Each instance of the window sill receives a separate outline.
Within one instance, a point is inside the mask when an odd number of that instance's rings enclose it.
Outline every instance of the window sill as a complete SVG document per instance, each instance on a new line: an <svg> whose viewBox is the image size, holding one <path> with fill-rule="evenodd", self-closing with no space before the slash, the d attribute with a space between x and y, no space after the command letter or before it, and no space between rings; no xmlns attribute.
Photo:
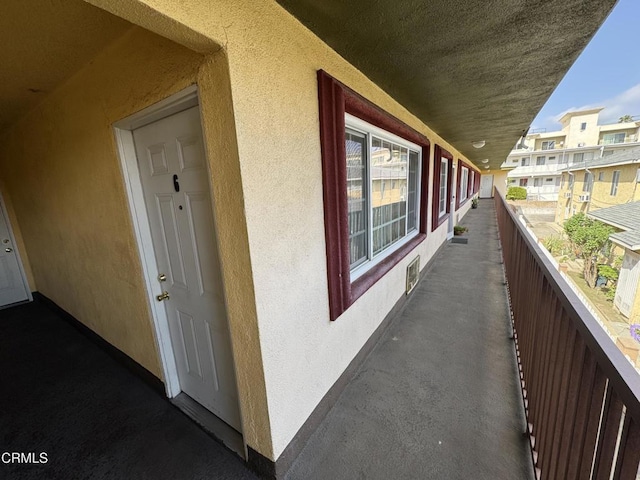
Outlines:
<svg viewBox="0 0 640 480"><path fill-rule="evenodd" d="M420 244L425 240L427 235L424 233L419 233L404 244L394 252L383 259L378 263L351 283L351 295L352 303L361 296L379 280L384 276L404 258Z"/></svg>

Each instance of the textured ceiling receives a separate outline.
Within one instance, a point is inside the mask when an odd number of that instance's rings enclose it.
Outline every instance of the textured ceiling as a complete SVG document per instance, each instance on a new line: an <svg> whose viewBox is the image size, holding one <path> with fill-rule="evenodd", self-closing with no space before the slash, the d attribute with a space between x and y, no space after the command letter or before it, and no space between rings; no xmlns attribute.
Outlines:
<svg viewBox="0 0 640 480"><path fill-rule="evenodd" d="M24 113L50 91L84 65L103 48L126 30L131 24L79 0L8 0L2 2L0 21L0 71L0 132Z"/></svg>
<svg viewBox="0 0 640 480"><path fill-rule="evenodd" d="M323 0L277 0L280 4L329 45L474 162L489 158L491 168L498 168L572 64L614 6L614 0ZM470 143L476 140L487 140L484 149L474 149Z"/></svg>

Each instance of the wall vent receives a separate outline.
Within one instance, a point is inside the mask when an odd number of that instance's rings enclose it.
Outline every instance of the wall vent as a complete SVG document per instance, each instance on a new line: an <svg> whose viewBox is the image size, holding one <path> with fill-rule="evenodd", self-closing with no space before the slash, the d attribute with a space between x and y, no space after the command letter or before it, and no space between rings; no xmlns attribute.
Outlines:
<svg viewBox="0 0 640 480"><path fill-rule="evenodd" d="M420 257L419 255L407 266L406 283L406 294L409 294L411 292L418 282L420 274Z"/></svg>

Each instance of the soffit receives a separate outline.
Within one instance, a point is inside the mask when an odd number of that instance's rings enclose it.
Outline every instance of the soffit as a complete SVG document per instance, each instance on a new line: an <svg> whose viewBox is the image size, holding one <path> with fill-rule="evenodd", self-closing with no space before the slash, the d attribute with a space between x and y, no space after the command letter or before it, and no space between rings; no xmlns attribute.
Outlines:
<svg viewBox="0 0 640 480"><path fill-rule="evenodd" d="M101 50L132 25L121 19L78 0L10 0L3 2L0 18L0 65L4 65L0 72L0 131L6 128L59 84L85 65Z"/></svg>
<svg viewBox="0 0 640 480"><path fill-rule="evenodd" d="M529 125L561 79L614 6L616 0L405 0L401 1L381 0L276 0L330 46L475 163L479 166L482 159L489 158L491 169L498 169L522 133ZM474 149L470 143L476 140L487 140L484 149Z"/></svg>

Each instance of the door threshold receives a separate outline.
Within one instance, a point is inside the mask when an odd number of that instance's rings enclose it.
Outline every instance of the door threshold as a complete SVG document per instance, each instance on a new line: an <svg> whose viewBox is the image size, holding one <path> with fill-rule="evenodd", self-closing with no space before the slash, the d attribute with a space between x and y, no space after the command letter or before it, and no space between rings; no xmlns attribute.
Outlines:
<svg viewBox="0 0 640 480"><path fill-rule="evenodd" d="M26 300L16 302L0 306L0 310L14 307L25 304L29 303L33 300L26 299Z"/></svg>
<svg viewBox="0 0 640 480"><path fill-rule="evenodd" d="M222 443L228 448L237 454L246 461L246 457L243 439L241 434L184 392L182 392L174 398L169 400L172 403L210 435Z"/></svg>

